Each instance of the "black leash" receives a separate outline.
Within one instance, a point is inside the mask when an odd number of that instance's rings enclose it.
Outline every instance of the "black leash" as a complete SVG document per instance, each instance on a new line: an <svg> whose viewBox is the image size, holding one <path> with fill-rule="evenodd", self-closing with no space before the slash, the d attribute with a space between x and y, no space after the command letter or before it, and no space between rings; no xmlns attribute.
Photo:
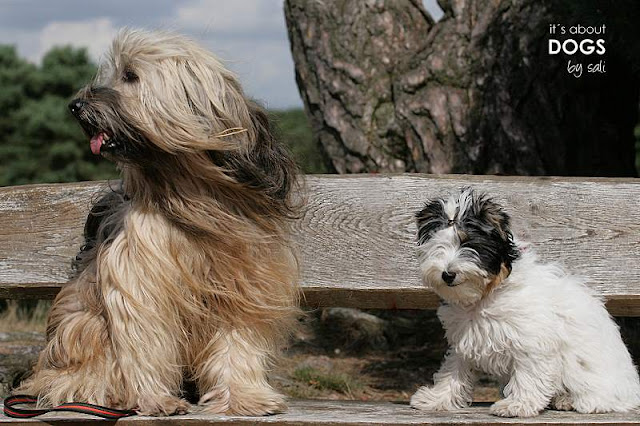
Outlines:
<svg viewBox="0 0 640 426"><path fill-rule="evenodd" d="M60 411L75 412L97 416L105 419L114 420L124 417L132 416L137 413L133 410L121 410L85 403L76 402L66 403L60 405L52 408L20 408L15 406L21 404L31 404L37 402L37 398L32 396L24 395L14 395L7 397L4 401L4 414L9 417L18 418L29 418L38 416L49 412Z"/></svg>

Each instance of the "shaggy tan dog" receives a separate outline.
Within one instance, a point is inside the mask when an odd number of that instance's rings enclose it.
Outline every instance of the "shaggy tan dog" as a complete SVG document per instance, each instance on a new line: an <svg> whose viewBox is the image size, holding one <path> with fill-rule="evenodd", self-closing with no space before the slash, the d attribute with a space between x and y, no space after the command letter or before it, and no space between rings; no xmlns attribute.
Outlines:
<svg viewBox="0 0 640 426"><path fill-rule="evenodd" d="M118 408L135 408L142 414L163 415L185 412L190 406L181 396L183 379L194 380L205 412L259 415L283 411L285 400L267 382L267 372L272 358L294 324L297 313L297 266L287 239L287 220L297 212L290 196L297 170L285 149L273 138L265 113L245 97L237 80L213 55L195 43L177 35L126 30L119 34L96 78L69 106L91 140L91 150L116 162L122 173L122 188L109 193L96 203L85 225L86 244L78 255L78 275L64 287L53 304L47 327L48 341L32 376L14 392L38 395L41 405L54 405L68 401L82 401Z"/></svg>

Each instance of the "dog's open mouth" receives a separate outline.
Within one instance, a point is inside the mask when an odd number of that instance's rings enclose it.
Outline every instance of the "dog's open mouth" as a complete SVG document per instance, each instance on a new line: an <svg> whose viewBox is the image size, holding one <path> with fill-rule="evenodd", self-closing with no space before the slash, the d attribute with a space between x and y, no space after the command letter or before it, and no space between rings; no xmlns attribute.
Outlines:
<svg viewBox="0 0 640 426"><path fill-rule="evenodd" d="M78 118L79 123L83 129L85 133L90 139L90 144L91 152L95 155L99 155L103 153L109 145L113 143L112 139L114 134L101 129L92 123L82 118Z"/></svg>
<svg viewBox="0 0 640 426"><path fill-rule="evenodd" d="M90 144L91 150L94 155L100 155L103 145L107 144L111 137L107 132L99 132L90 138Z"/></svg>
<svg viewBox="0 0 640 426"><path fill-rule="evenodd" d="M129 161L129 162L146 160L145 153L140 146L143 142L141 139L134 142L130 139L131 135L135 133L134 129L125 122L119 122L120 116L112 117L109 111L105 114L98 111L90 110L90 105L85 101L79 99L71 102L70 107L72 113L82 128L89 141L90 149L93 155L102 156L109 160L119 162ZM99 120L94 119L97 114ZM110 120L115 124L111 125Z"/></svg>

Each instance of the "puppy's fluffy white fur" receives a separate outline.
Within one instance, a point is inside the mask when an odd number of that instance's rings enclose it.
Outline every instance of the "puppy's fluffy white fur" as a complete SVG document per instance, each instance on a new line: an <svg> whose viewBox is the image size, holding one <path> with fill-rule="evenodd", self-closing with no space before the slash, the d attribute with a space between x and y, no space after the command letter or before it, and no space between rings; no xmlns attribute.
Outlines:
<svg viewBox="0 0 640 426"><path fill-rule="evenodd" d="M525 248L513 263L511 273L492 289L486 292L486 286L495 285L495 277L485 271L478 259L457 264L458 257L464 246L464 240L454 251L444 249L437 233L451 232L452 225L436 232L432 240L423 245L422 271L424 280L448 302L439 307L438 315L445 329L450 349L442 366L434 376L434 385L421 387L411 398L411 406L425 410L451 410L468 406L471 402L475 372L480 370L495 376L504 384L504 398L491 406L490 413L501 416L535 416L548 405L561 410L575 410L582 413L597 413L632 410L640 405L640 383L637 371L621 338L618 328L604 306L603 301L577 277L570 275L557 265L541 263L532 249ZM437 278L443 268L456 269L457 265L463 265L457 271L458 281L454 287ZM465 213L480 221L487 219L483 213L486 206L479 206L475 211ZM459 216L449 218L464 227L463 211L454 209ZM507 227L508 240L517 248L523 247L514 243Z"/></svg>

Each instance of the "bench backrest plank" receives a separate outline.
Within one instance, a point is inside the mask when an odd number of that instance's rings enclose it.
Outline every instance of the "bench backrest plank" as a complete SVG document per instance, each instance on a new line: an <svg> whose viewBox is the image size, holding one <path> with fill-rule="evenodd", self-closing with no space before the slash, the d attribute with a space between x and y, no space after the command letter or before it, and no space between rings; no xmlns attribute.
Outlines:
<svg viewBox="0 0 640 426"><path fill-rule="evenodd" d="M303 273L301 280L308 305L372 308L435 308L438 303L437 297L422 286L419 279L413 215L429 197L443 196L467 185L486 191L502 204L512 216L514 232L518 237L531 241L543 260L561 262L573 272L587 277L590 285L607 298L609 310L618 315L640 315L640 179L548 178L513 177L404 175L307 176L306 192L307 206L304 216L294 223L294 235L298 245ZM82 243L82 227L92 199L96 193L109 187L105 181L0 188L0 297L52 297L68 278L70 261Z"/></svg>

